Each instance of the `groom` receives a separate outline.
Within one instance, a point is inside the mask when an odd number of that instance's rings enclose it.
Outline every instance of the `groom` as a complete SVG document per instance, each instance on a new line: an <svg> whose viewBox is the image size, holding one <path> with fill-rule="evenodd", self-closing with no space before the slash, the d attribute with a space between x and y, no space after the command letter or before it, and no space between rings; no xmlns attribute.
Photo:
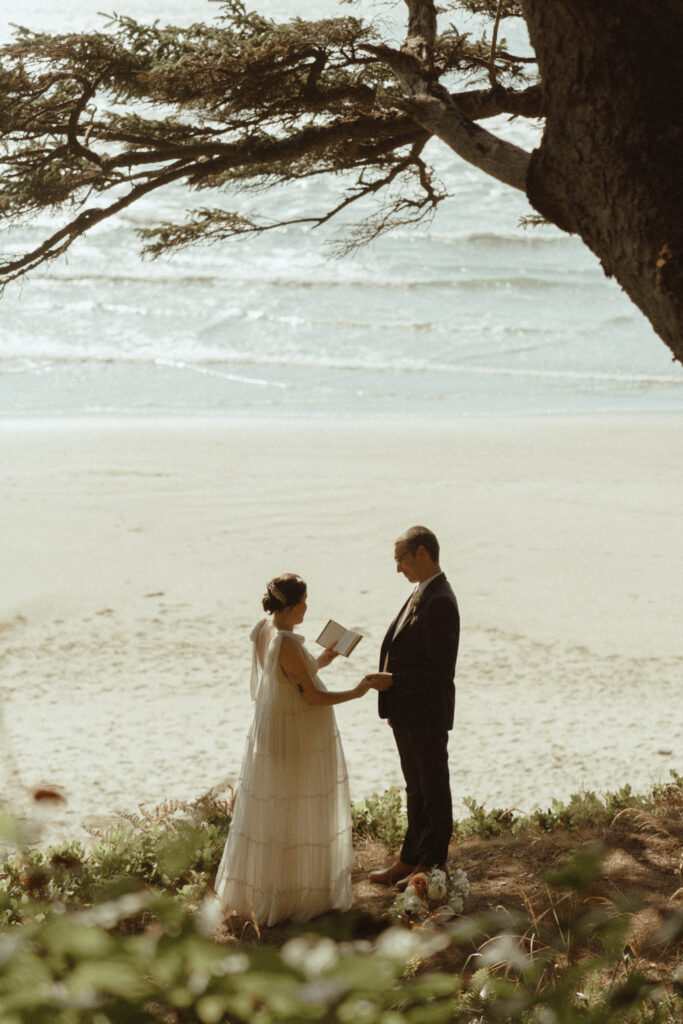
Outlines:
<svg viewBox="0 0 683 1024"><path fill-rule="evenodd" d="M396 570L417 586L390 626L381 647L380 672L365 677L379 692L379 716L389 720L397 746L406 785L408 826L399 860L388 868L370 873L371 881L388 884L398 883L402 886L412 874L438 866L445 869L448 847L452 832L452 809L447 752L448 732L453 726L455 695L454 677L459 641L460 620L456 597L439 566L439 544L433 532L421 526L414 526L400 536L395 544Z"/></svg>

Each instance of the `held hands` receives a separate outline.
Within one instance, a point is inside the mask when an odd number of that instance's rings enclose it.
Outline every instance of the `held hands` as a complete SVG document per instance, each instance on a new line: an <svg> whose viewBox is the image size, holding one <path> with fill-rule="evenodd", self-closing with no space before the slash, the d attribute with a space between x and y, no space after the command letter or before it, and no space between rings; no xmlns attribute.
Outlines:
<svg viewBox="0 0 683 1024"><path fill-rule="evenodd" d="M381 691L389 688L393 683L393 677L391 673L385 672L371 673L365 676L355 688L355 693L356 697L361 697L371 688Z"/></svg>
<svg viewBox="0 0 683 1024"><path fill-rule="evenodd" d="M379 672L377 673L371 673L365 676L363 683L367 682L369 686L381 692L390 688L393 684L393 675L389 672Z"/></svg>
<svg viewBox="0 0 683 1024"><path fill-rule="evenodd" d="M371 687L371 685L368 681L366 676L355 688L354 691L356 697L361 697L365 695Z"/></svg>

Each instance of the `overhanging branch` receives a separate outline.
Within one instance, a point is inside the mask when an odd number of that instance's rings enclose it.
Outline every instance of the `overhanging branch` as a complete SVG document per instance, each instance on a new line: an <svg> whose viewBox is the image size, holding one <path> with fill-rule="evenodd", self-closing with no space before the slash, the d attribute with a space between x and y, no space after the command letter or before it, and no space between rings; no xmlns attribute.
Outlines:
<svg viewBox="0 0 683 1024"><path fill-rule="evenodd" d="M477 125L472 117L483 117L481 109L476 113L477 105L482 99L482 93L473 101L467 101L468 92L452 96L439 85L430 85L420 67L417 58L386 46L373 46L366 44L364 48L373 52L391 67L406 93L406 97L400 104L405 111L430 134L438 137L465 160L500 181L521 191L525 191L530 154L513 144L501 139ZM490 112L485 116L505 112L505 98L495 95L505 90L492 89L485 92ZM530 90L529 106L541 110L541 93ZM465 111L469 105L472 114L468 117Z"/></svg>
<svg viewBox="0 0 683 1024"><path fill-rule="evenodd" d="M530 159L530 153L492 134L465 116L457 104L447 94L442 100L432 95L404 101L404 109L431 134L438 137L464 160L505 184L522 191L526 191L526 180Z"/></svg>
<svg viewBox="0 0 683 1024"><path fill-rule="evenodd" d="M408 35L400 51L385 45L361 44L361 48L374 54L392 69L405 94L405 99L399 104L413 119L431 134L437 136L466 161L511 187L525 192L530 153L484 130L463 112L465 92L455 99L433 78L433 48L436 31L436 10L433 0L405 0L408 7ZM491 92L494 97L498 89L494 78Z"/></svg>
<svg viewBox="0 0 683 1024"><path fill-rule="evenodd" d="M2 288L7 283L66 252L73 242L97 224L126 208L147 194L187 175L189 169L184 165L168 171L152 181L136 186L125 195L105 208L87 208L47 239L39 246L19 258L0 263L0 278L2 278Z"/></svg>
<svg viewBox="0 0 683 1024"><path fill-rule="evenodd" d="M450 94L437 82L434 54L453 53L452 71L461 61L462 36L437 41L436 0L405 0L408 12L407 37L401 49L369 44L372 36L360 23L341 21L316 25L297 22L283 28L269 22L255 72L250 54L227 59L223 49L217 56L182 38L176 53L169 39L168 64L158 67L160 35L150 29L148 53L137 37L131 54L127 35L120 48L103 37L65 39L49 52L48 75L25 76L24 52L9 48L17 60L16 79L9 79L8 97L19 96L20 108L2 116L10 149L2 158L5 168L1 213L7 223L31 216L39 209L72 207L71 220L29 253L0 263L0 277L9 280L66 251L75 239L145 195L180 179L192 188L266 188L283 181L327 173L356 171L358 196L374 194L393 185L412 146L414 169L419 151L434 134L470 162L512 186L522 188L528 154L482 130L474 122L503 113L535 117L542 115L541 89L482 89ZM124 98L146 96L152 104L168 101L198 112L194 129L168 118L157 121L134 114L95 114L100 91ZM436 206L430 171L422 164L414 176L418 191L405 198L406 210ZM343 201L310 221L323 222L350 204L349 193ZM393 74L403 88L404 99L396 99L394 88L385 89ZM472 69L478 60L476 47L468 52L463 67ZM41 42L34 42L30 51L42 57ZM227 90L215 89L215 81L225 79ZM200 85L206 75L208 94Z"/></svg>

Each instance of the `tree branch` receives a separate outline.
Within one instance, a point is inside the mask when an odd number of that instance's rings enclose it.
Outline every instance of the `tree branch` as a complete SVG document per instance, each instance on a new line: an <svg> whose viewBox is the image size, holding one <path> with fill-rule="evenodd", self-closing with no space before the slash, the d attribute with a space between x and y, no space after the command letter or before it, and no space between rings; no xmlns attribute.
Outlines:
<svg viewBox="0 0 683 1024"><path fill-rule="evenodd" d="M71 152L75 155L80 156L102 168L103 161L100 156L81 143L78 137L77 130L80 118L88 103L96 93L99 81L84 82L84 89L82 95L74 106L71 112L67 129L67 135Z"/></svg>
<svg viewBox="0 0 683 1024"><path fill-rule="evenodd" d="M495 88L497 84L495 65L496 50L499 25L501 17L502 5L503 0L498 0L497 8L493 30L489 63L489 79L492 87Z"/></svg>
<svg viewBox="0 0 683 1024"><path fill-rule="evenodd" d="M406 145L422 145L435 133L457 152L483 168L501 161L494 154L489 140L496 138L471 122L470 118L484 118L506 113L541 116L542 98L538 86L520 92L501 90L475 90L451 96L448 113L444 113L444 102L427 96L421 103L416 101L406 115L383 116L371 115L320 127L310 127L285 139L250 142L189 145L160 145L159 151L121 153L100 163L102 171L122 166L133 167L175 158L175 165L160 171L108 206L84 210L36 248L16 259L0 263L0 273L5 283L64 253L74 241L96 224L121 211L146 194L184 177L196 184L210 177L244 165L255 165L261 174L268 166L323 152L336 142L345 145L349 166L357 164L360 147L367 162L381 158ZM522 172L522 162L516 154L522 154L525 168L527 155L506 143L495 140L499 145L515 151L517 178L499 170L495 176L516 188ZM71 124L65 131L70 140L75 134ZM339 209L349 204L343 201Z"/></svg>
<svg viewBox="0 0 683 1024"><path fill-rule="evenodd" d="M442 87L428 82L417 58L389 47L363 44L363 48L374 53L391 67L408 96L399 104L413 119L431 134L437 136L462 158L503 183L522 191L526 191L526 180L530 159L529 153L481 128L463 112L467 92L453 97ZM491 102L495 105L497 88L492 90ZM540 95L534 94L534 103L540 104Z"/></svg>
<svg viewBox="0 0 683 1024"><path fill-rule="evenodd" d="M29 253L0 263L0 275L7 281L66 251L75 239L148 193L180 179L190 187L266 188L279 181L356 169L357 184L329 214L308 220L322 223L358 197L378 194L409 169L418 192L387 203L388 213L367 230L378 231L396 214L421 215L443 197L418 153L433 134L465 158L508 184L522 189L528 155L479 128L474 121L504 113L534 117L543 114L540 87L517 91L500 87L450 94L439 84L435 67L437 31L436 0L405 0L408 14L407 36L401 49L369 44L373 33L354 19L312 24L296 22L283 27L272 23L254 25L263 36L254 67L253 52L228 33L224 47L216 49L211 35L189 39L152 28L141 34L137 25L121 21L123 40L102 36L63 38L47 52L48 73L41 75L44 41L37 39L6 50L16 61L15 75L2 84L9 98L20 97L0 117L13 147L2 158L6 171L0 193L6 223L41 209L73 207L70 221ZM130 112L90 116L88 103L101 91L124 103L146 98L151 104L170 103L197 113L194 128L169 116L155 121ZM439 38L438 55L453 55L452 68L471 70L481 55L476 47L464 50L464 36ZM406 97L398 100L390 84L393 73ZM92 196L107 196L107 205L86 207ZM36 56L37 70L26 62Z"/></svg>
<svg viewBox="0 0 683 1024"><path fill-rule="evenodd" d="M522 191L526 191L526 179L531 155L524 150L492 134L464 116L456 104L448 97L444 100L430 96L404 102L404 108L416 121L432 134L438 137L463 159L505 184Z"/></svg>
<svg viewBox="0 0 683 1024"><path fill-rule="evenodd" d="M39 246L17 259L0 263L0 273L3 288L9 282L33 269L42 263L47 262L66 252L75 239L84 234L95 225L126 208L146 194L187 175L189 169L184 165L168 171L152 181L135 187L123 197L104 208L90 208L83 211L75 218L47 239Z"/></svg>
<svg viewBox="0 0 683 1024"><path fill-rule="evenodd" d="M413 57L418 63L422 72L430 81L433 77L434 69L434 47L437 25L437 17L435 5L433 0L405 0L408 10L408 28L406 40L401 48L402 53Z"/></svg>
<svg viewBox="0 0 683 1024"><path fill-rule="evenodd" d="M545 112L541 85L535 85L523 90L506 89L500 86L491 89L473 90L461 93L449 93L450 101L455 104L463 115L473 121L477 121L503 114L507 114L535 119L543 117Z"/></svg>

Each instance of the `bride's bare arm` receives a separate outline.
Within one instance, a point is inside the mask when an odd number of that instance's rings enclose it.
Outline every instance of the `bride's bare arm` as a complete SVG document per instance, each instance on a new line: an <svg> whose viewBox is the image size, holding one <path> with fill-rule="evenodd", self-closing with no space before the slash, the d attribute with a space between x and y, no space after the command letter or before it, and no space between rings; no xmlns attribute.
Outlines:
<svg viewBox="0 0 683 1024"><path fill-rule="evenodd" d="M279 664L287 679L299 688L305 701L312 705L330 705L339 704L363 696L371 686L364 680L351 690L332 692L318 690L311 675L303 652L299 643L288 637L284 637L282 643L280 651Z"/></svg>

